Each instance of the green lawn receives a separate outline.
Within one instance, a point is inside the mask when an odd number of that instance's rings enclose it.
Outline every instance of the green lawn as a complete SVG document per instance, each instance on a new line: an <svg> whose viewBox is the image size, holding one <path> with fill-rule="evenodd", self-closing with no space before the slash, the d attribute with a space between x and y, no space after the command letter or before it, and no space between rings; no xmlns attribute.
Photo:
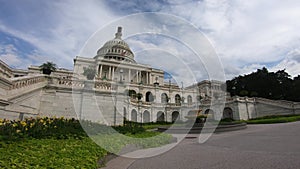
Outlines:
<svg viewBox="0 0 300 169"><path fill-rule="evenodd" d="M60 140L54 139L26 139L22 141L15 141L8 144L2 142L0 150L1 150L0 159L0 168L97 168L97 162L100 158L104 157L107 153L106 151L97 145L90 139L88 137L80 140L76 139L64 139Z"/></svg>
<svg viewBox="0 0 300 169"><path fill-rule="evenodd" d="M140 148L158 147L170 143L172 136L167 134L147 131L139 126L122 126L114 127L114 130L109 127L103 125L86 122L85 125L90 126L91 138L87 136L80 126L79 121L73 119L53 118L55 119L43 118L36 119L27 119L24 121L14 121L0 120L0 168L100 168L99 160L106 156L108 152L119 153L126 145L135 145ZM111 132L115 130L119 132Z"/></svg>

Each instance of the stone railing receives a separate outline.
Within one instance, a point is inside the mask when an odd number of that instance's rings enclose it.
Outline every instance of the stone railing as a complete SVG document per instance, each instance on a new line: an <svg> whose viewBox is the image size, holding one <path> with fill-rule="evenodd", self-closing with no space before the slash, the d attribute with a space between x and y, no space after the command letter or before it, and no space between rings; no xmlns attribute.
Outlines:
<svg viewBox="0 0 300 169"><path fill-rule="evenodd" d="M276 106L281 107L289 108L293 108L294 106L294 102L290 101L282 100L273 100L262 98L255 98L255 102L258 103L262 103Z"/></svg>
<svg viewBox="0 0 300 169"><path fill-rule="evenodd" d="M85 84L85 81L83 80L66 79L62 78L57 78L57 79L53 81L55 82L52 84L57 85L62 87L79 88L84 88ZM103 81L96 81L94 82L92 81L88 84L91 84L95 90L101 90L110 91L112 90L112 86L111 83Z"/></svg>
<svg viewBox="0 0 300 169"><path fill-rule="evenodd" d="M10 67L2 61L0 59L0 76L5 78L9 78L13 77L12 71Z"/></svg>
<svg viewBox="0 0 300 169"><path fill-rule="evenodd" d="M39 75L41 76L33 76L27 77L23 77L12 79L12 84L9 89L10 90L18 89L30 86L34 84L40 83L41 82L45 82L47 80L44 75Z"/></svg>
<svg viewBox="0 0 300 169"><path fill-rule="evenodd" d="M73 88L73 87L78 88L83 88L84 86L84 81L82 80L77 80L67 79L61 78L57 78L57 80L55 80L54 84L61 86Z"/></svg>
<svg viewBox="0 0 300 169"><path fill-rule="evenodd" d="M107 82L95 82L95 84L94 88L97 90L104 90L111 91L112 90L112 86L111 83Z"/></svg>
<svg viewBox="0 0 300 169"><path fill-rule="evenodd" d="M43 75L38 75L36 76L28 76L6 79L0 79L2 84L6 84L4 85L0 85L0 90L3 91L0 95L2 95L3 99L8 100L15 98L26 93L31 92L38 89L43 87L47 85L48 81L48 79Z"/></svg>

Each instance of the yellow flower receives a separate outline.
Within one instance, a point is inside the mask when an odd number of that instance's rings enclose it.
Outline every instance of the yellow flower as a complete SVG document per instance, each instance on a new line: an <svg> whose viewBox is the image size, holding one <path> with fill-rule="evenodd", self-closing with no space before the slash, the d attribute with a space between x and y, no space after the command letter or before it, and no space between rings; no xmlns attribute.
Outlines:
<svg viewBox="0 0 300 169"><path fill-rule="evenodd" d="M18 125L19 124L15 123L14 122L13 127L17 127Z"/></svg>
<svg viewBox="0 0 300 169"><path fill-rule="evenodd" d="M20 133L22 131L20 130L16 130L17 133Z"/></svg>
<svg viewBox="0 0 300 169"><path fill-rule="evenodd" d="M27 125L28 124L24 121L22 121L20 122L23 127Z"/></svg>
<svg viewBox="0 0 300 169"><path fill-rule="evenodd" d="M4 123L0 122L0 126L4 125L2 124Z"/></svg>

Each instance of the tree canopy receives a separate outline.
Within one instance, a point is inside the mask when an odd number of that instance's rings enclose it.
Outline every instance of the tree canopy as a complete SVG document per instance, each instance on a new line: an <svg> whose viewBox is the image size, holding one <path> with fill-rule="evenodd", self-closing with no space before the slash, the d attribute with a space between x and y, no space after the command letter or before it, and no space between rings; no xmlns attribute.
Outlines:
<svg viewBox="0 0 300 169"><path fill-rule="evenodd" d="M292 79L290 75L284 70L279 70L276 72L269 72L264 66L262 69L258 69L257 71L250 74L236 77L226 82L227 90L232 96L235 95L253 97L261 97L270 99L281 100L300 101L300 75Z"/></svg>

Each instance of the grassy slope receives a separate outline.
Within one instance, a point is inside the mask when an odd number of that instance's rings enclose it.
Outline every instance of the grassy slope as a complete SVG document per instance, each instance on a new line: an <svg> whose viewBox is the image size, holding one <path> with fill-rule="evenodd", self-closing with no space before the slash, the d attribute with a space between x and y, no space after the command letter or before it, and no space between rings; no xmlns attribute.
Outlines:
<svg viewBox="0 0 300 169"><path fill-rule="evenodd" d="M97 168L97 162L99 159L107 154L107 152L95 144L90 138L85 138L81 140L73 139L60 140L52 139L28 139L26 140L13 142L8 144L2 143L1 149L0 162L0 167L3 168Z"/></svg>
<svg viewBox="0 0 300 169"><path fill-rule="evenodd" d="M98 168L97 161L102 158L107 154L107 151L96 144L90 138L86 137L80 140L72 138L59 140L55 139L25 139L21 141L10 142L9 144L0 141L0 168ZM134 135L130 134L124 140L124 135L105 135L97 136L95 137L102 141L97 143L115 153L118 153L122 148L128 144L136 144L140 147L144 148L161 146L169 143L171 136L166 134L159 134L152 132L145 132ZM143 139L133 139L135 138L145 138Z"/></svg>

